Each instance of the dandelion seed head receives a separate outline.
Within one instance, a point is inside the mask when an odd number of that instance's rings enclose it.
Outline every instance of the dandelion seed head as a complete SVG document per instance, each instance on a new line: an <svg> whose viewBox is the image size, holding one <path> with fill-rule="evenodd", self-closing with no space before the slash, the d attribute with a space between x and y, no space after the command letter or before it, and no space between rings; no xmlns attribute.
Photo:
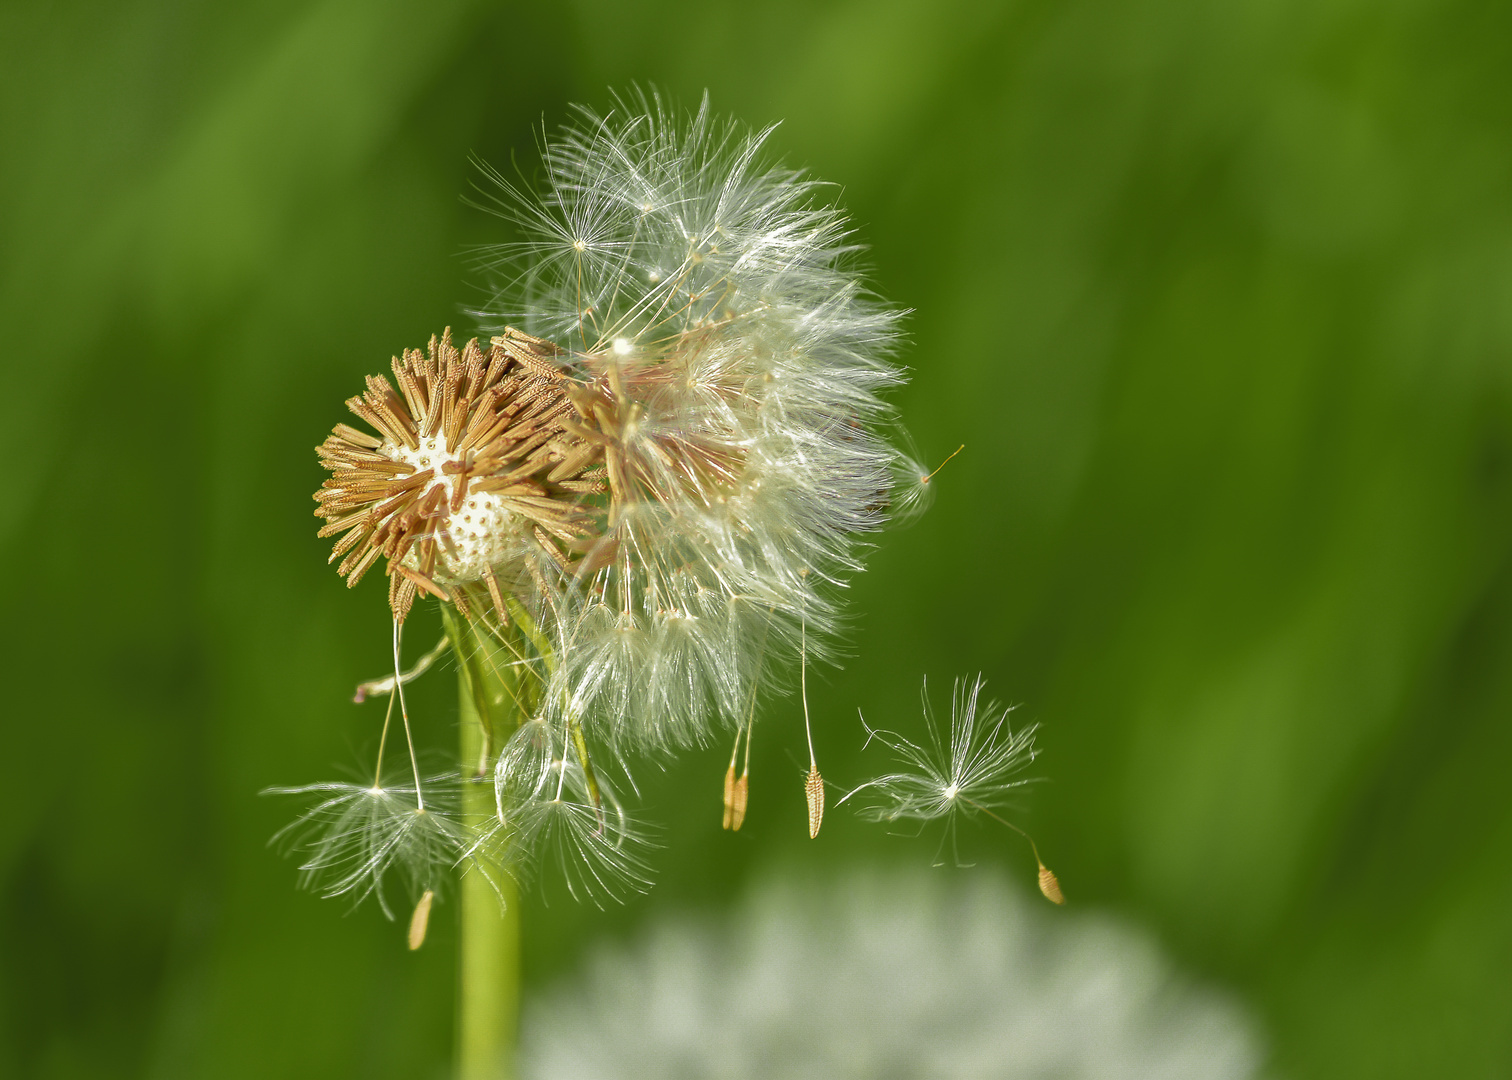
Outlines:
<svg viewBox="0 0 1512 1080"><path fill-rule="evenodd" d="M712 113L707 100L690 113L669 108L657 94L631 93L604 115L586 109L542 143L543 183L524 191L491 172L521 238L483 256L499 276L497 297L479 315L488 333L457 348L448 330L400 356L346 405L365 427L339 424L316 452L330 474L314 497L339 575L354 586L376 565L389 580L395 677L363 685L394 690L416 780L411 814L392 788L334 790L297 825L311 883L339 894L379 895L390 871L425 890L443 862L523 868L539 852L554 852L572 889L594 897L635 887L643 878L639 834L601 771L633 752L663 752L706 742L718 727L746 724L753 702L798 662L831 658L842 623L841 596L873 533L905 502L895 497L898 425L883 396L903 378L892 358L900 313L872 296L858 274L850 226L823 184L769 159L769 129L754 131ZM501 748L488 730L469 778L492 771L496 813L486 831L464 830L421 792L400 666L401 625L422 594L440 600L459 657L481 642L462 668L482 714L485 688L524 722ZM817 831L825 795L815 767L809 793L812 833Z"/></svg>

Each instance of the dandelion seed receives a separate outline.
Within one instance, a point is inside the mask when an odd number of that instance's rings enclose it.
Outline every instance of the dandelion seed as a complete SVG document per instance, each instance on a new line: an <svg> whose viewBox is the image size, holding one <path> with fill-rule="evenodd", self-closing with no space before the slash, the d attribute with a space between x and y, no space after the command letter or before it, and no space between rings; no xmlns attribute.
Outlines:
<svg viewBox="0 0 1512 1080"><path fill-rule="evenodd" d="M404 692L404 685L401 676L402 667L400 661L402 633L402 621L396 617L393 623L393 649L395 689L393 697L398 699L415 784L414 788L418 811L423 812L425 808L422 784ZM376 777L381 775L383 743L386 738L389 720L386 716L383 734L380 740L378 763L375 769L375 787L377 782ZM391 717L393 698L391 698L389 713Z"/></svg>
<svg viewBox="0 0 1512 1080"><path fill-rule="evenodd" d="M645 891L651 883L644 855L649 846L646 840L635 832L632 821L616 806L610 815L584 801L554 799L526 805L520 816L522 837L544 862L554 863L570 895L578 901L589 901L602 908L606 902L623 900L625 896Z"/></svg>
<svg viewBox="0 0 1512 1080"><path fill-rule="evenodd" d="M812 766L805 777L805 793L807 802L809 835L811 839L816 839L822 824L824 809L824 786L822 778L816 766Z"/></svg>
<svg viewBox="0 0 1512 1080"><path fill-rule="evenodd" d="M405 890L416 896L427 890L437 890L456 864L466 857L470 842L467 832L451 815L455 778L436 777L427 782L433 797L431 806L421 809L415 788L330 782L297 787L268 789L264 794L319 795L320 801L273 837L273 842L301 854L300 884L327 897L350 896L355 903L372 894L387 917L395 917L386 892L390 874L398 877Z"/></svg>
<svg viewBox="0 0 1512 1080"><path fill-rule="evenodd" d="M1038 882L1041 893L1052 902L1058 905L1064 905L1065 899L1055 874L1041 863L1038 869Z"/></svg>
<svg viewBox="0 0 1512 1080"><path fill-rule="evenodd" d="M754 731L755 708L760 687L759 682L753 682L744 723L737 730L725 783L725 811L723 827L731 831L739 831L744 821L748 806L751 742ZM768 629L763 631L756 659L758 670L764 657L771 622L769 610ZM745 740L744 767L738 779L734 772L743 733Z"/></svg>
<svg viewBox="0 0 1512 1080"><path fill-rule="evenodd" d="M749 726L737 730L730 761L724 780L724 802L722 828L731 831L738 831L743 823L747 807L749 787ZM742 731L746 734L747 749L745 771L737 777L736 769Z"/></svg>
<svg viewBox="0 0 1512 1080"><path fill-rule="evenodd" d="M426 936L432 903L435 895L434 890L428 888L421 896L415 907L409 927L407 940L409 949L413 951L418 950L423 944Z"/></svg>
<svg viewBox="0 0 1512 1080"><path fill-rule="evenodd" d="M363 704L368 697L388 695L392 693L396 685L409 683L424 674L451 647L449 639L443 636L433 648L417 660L413 666L397 676L391 675L367 681L358 685L353 699L354 703Z"/></svg>
<svg viewBox="0 0 1512 1080"><path fill-rule="evenodd" d="M824 784L816 763L806 691L806 625L801 619L800 672L800 689L811 764L805 779L805 794L807 803L809 834L811 839L816 839L822 824L824 809Z"/></svg>
<svg viewBox="0 0 1512 1080"><path fill-rule="evenodd" d="M962 444L944 459L939 466L929 473L920 477L920 484L926 484L930 483L935 475L951 460L965 449L965 445Z"/></svg>
<svg viewBox="0 0 1512 1080"><path fill-rule="evenodd" d="M745 819L749 800L749 772L748 768L733 784L731 814L731 823L729 827L732 831L739 831Z"/></svg>
<svg viewBox="0 0 1512 1080"><path fill-rule="evenodd" d="M732 751L732 760L727 771L724 782L724 808L722 822L722 829L731 831L734 818L735 792L736 779L735 751ZM737 736L736 747L738 751L738 734Z"/></svg>
<svg viewBox="0 0 1512 1080"><path fill-rule="evenodd" d="M943 734L935 720L925 690L924 711L927 739L922 745L891 731L866 727L868 744L874 740L893 750L903 768L858 785L839 800L841 804L857 798L858 813L872 820L890 822L907 819L922 821L944 819L953 854L957 820L982 814L1018 833L1028 841L1037 861L1040 888L1046 898L1060 905L1065 900L1055 875L1045 866L1031 835L997 813L1013 790L1033 781L1020 775L1036 756L1033 725L1016 731L1009 724L1011 709L980 701L983 682L980 676L968 685L957 680L952 695L951 722L948 734Z"/></svg>
<svg viewBox="0 0 1512 1080"><path fill-rule="evenodd" d="M1035 759L1034 726L1014 730L1009 723L1010 709L980 701L983 682L980 677L968 684L957 680L953 691L950 729L942 733L925 694L924 703L926 742L919 745L896 732L864 725L869 742L877 741L893 751L904 768L863 783L846 794L842 802L864 795L858 802L862 815L881 822L903 819L931 820L984 808L999 808L1010 791L1030 782L1019 775Z"/></svg>
<svg viewBox="0 0 1512 1080"><path fill-rule="evenodd" d="M555 864L571 895L598 903L643 890L649 883L643 856L647 845L605 777L589 772L568 734L555 732L550 724L539 717L522 726L501 751L495 771L497 818L479 842L532 852L533 858Z"/></svg>
<svg viewBox="0 0 1512 1080"><path fill-rule="evenodd" d="M933 479L946 464L966 448L963 443L932 470L923 465L912 451L897 450L892 464L893 474L893 485L889 508L892 519L901 523L907 523L920 516L928 507L933 498Z"/></svg>

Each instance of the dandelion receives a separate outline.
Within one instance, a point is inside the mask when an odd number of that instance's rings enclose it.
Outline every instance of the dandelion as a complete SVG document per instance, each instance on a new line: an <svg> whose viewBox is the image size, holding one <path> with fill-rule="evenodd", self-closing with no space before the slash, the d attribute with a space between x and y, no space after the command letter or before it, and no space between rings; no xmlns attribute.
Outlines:
<svg viewBox="0 0 1512 1080"><path fill-rule="evenodd" d="M310 883L330 893L382 896L383 874L397 869L420 897L410 940L421 941L442 862L470 871L463 879L464 956L475 880L504 898L534 864L556 865L572 893L597 900L645 885L644 838L614 792L632 757L705 744L722 728L746 739L746 772L726 775L726 827L739 829L748 808L750 735L760 694L790 687L794 660L805 690L807 662L829 658L840 623L839 592L861 565L865 536L920 500L898 486L897 422L880 395L902 379L891 360L900 313L869 295L857 274L849 226L821 183L764 159L769 133L714 118L707 101L683 115L652 94L632 93L603 115L587 109L543 143L544 185L518 186L489 170L492 204L517 225L519 240L481 253L499 288L478 315L485 334L461 344L447 330L401 355L345 404L361 425L338 424L316 453L330 474L314 497L337 571L351 587L382 570L393 627L393 675L361 684L356 697L391 696L378 753L381 764L396 700L414 776L411 813L423 828L365 789L289 788L326 797L297 827ZM441 646L404 668L401 631L421 598L439 603L459 677L463 723L456 800L436 802L420 776L404 687L438 660ZM820 829L824 795L804 696L810 836Z"/></svg>
<svg viewBox="0 0 1512 1080"><path fill-rule="evenodd" d="M1058 905L1065 901L1056 877L1042 862L1035 841L1023 830L997 813L1014 790L1034 781L1021 775L1038 754L1034 747L1035 725L1014 730L1008 720L1012 710L993 702L981 703L983 679L979 676L969 684L958 680L953 687L949 733L936 722L925 690L923 699L926 739L922 745L894 732L865 725L868 744L876 740L894 752L902 768L861 784L842 797L841 804L856 798L860 814L872 821L890 822L907 819L922 821L945 820L947 837L954 853L957 821L983 814L1025 837L1034 851L1042 894Z"/></svg>
<svg viewBox="0 0 1512 1080"><path fill-rule="evenodd" d="M750 736L762 688L785 689L792 663L827 658L839 624L838 590L861 563L864 537L916 500L896 484L895 418L879 395L902 378L891 361L899 313L869 296L856 273L850 227L818 181L763 160L769 134L715 118L707 102L682 115L653 94L633 93L604 115L588 110L542 146L545 185L530 190L489 171L494 205L518 226L519 240L481 255L499 288L479 315L487 334L461 343L447 330L401 355L346 403L356 422L339 424L316 452L330 474L314 497L337 571L351 587L381 570L394 626L393 675L361 684L357 699L390 695L378 770L397 701L415 780L401 807L390 788L296 788L324 799L296 824L308 883L329 893L381 896L383 874L399 869L422 896L444 862L525 876L533 859L558 864L573 891L596 897L639 886L646 876L635 824L605 780L633 755L703 744L722 726L745 738L746 771L726 777L726 826L739 829L748 807ZM459 799L433 801L417 764L404 686L440 658L442 645L404 668L401 632L420 597L441 604L469 718ZM810 766L804 782L812 836L822 820L823 796L804 695ZM493 779L492 806L478 802L473 777Z"/></svg>

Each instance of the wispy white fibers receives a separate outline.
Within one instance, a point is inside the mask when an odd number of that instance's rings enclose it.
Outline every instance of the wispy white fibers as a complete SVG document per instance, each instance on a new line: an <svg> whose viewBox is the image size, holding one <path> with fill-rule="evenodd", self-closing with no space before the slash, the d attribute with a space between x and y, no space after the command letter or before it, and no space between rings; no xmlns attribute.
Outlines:
<svg viewBox="0 0 1512 1080"><path fill-rule="evenodd" d="M415 786L329 782L297 787L268 789L267 794L317 795L320 801L273 837L273 842L300 856L301 884L329 897L349 896L355 904L372 894L390 919L394 913L385 890L390 873L397 874L411 904L427 889L436 889L453 866L465 861L470 844L467 832L455 821L456 777L436 777L427 784L426 795L430 805L420 807Z"/></svg>
<svg viewBox="0 0 1512 1080"><path fill-rule="evenodd" d="M980 698L985 683L980 675L970 682L957 680L953 689L949 730L944 732L932 713L926 683L922 697L926 736L921 744L891 730L870 728L863 719L868 745L875 741L894 752L895 770L862 783L840 799L840 804L851 802L863 816L881 822L944 820L946 826L936 862L948 843L953 861L960 862L955 833L960 821L983 815L1020 834L1029 844L1037 862L1041 894L1059 906L1066 898L1056 875L1045 864L1031 834L998 813L1017 789L1036 780L1021 775L1038 754L1034 745L1035 726L1015 730L1010 721L1011 709Z"/></svg>
<svg viewBox="0 0 1512 1080"><path fill-rule="evenodd" d="M753 682L794 659L801 615L821 642L837 628L836 589L858 565L858 536L879 527L886 514L897 454L882 433L892 416L877 394L901 378L887 358L895 344L898 313L868 295L854 270L848 224L822 184L766 161L767 135L712 116L707 100L692 114L679 114L654 95L632 94L603 116L587 109L543 147L545 185L523 190L494 175L523 239L489 253L505 284L485 316L499 328L514 323L564 349L558 363L574 380L580 426L602 451L610 493L595 549L541 613L562 659L549 700L616 744L658 748L702 742L716 723L738 721Z"/></svg>
<svg viewBox="0 0 1512 1080"><path fill-rule="evenodd" d="M949 728L942 729L929 702L927 684L923 694L924 740L917 743L894 731L864 725L869 743L876 742L893 751L897 767L891 772L865 782L841 797L842 804L855 798L862 815L876 821L956 819L1001 807L1015 789L1034 781L1021 775L1037 755L1034 745L1035 725L1014 729L1010 723L1011 709L981 698L984 682L980 676L969 682L958 680L953 688Z"/></svg>
<svg viewBox="0 0 1512 1080"><path fill-rule="evenodd" d="M1181 977L1148 937L1109 919L1033 906L998 876L980 868L970 871L862 872L760 888L734 913L715 921L681 917L660 922L633 949L597 949L581 975L529 1004L523 1021L521 1073L528 1080L664 1077L921 1080L1152 1080L1243 1080L1257 1075L1261 1056L1253 1023L1232 1000Z"/></svg>

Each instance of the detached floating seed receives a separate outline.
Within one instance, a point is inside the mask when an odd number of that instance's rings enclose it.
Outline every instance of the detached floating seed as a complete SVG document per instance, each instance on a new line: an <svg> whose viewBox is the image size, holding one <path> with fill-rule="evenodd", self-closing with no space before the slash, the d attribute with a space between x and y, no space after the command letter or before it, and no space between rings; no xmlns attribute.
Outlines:
<svg viewBox="0 0 1512 1080"><path fill-rule="evenodd" d="M408 931L408 948L412 951L418 950L422 946L425 939L428 927L428 920L434 897L434 890L427 889L422 895L415 908Z"/></svg>

